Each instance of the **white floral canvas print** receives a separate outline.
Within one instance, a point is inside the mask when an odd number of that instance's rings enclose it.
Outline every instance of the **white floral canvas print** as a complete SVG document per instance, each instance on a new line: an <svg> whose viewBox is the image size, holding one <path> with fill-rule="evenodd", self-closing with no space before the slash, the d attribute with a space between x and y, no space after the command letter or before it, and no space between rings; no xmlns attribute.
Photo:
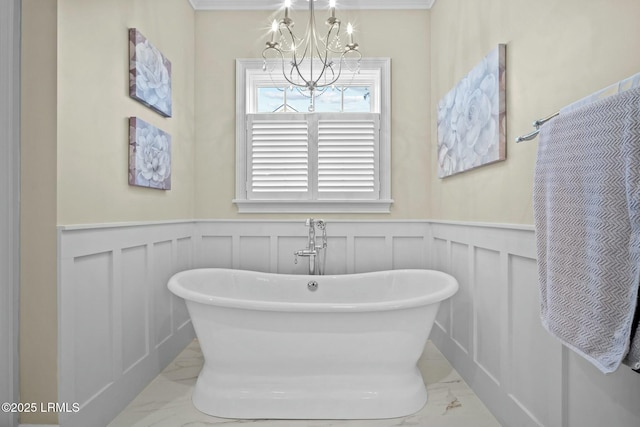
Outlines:
<svg viewBox="0 0 640 427"><path fill-rule="evenodd" d="M500 44L475 67L448 93L438 102L437 115L438 173L441 178L459 173L506 158L506 117L505 94L505 44Z"/></svg>
<svg viewBox="0 0 640 427"><path fill-rule="evenodd" d="M171 189L171 136L158 128L136 117L130 117L129 122L129 184L132 185L167 190Z"/></svg>
<svg viewBox="0 0 640 427"><path fill-rule="evenodd" d="M129 30L130 81L129 85L131 97L139 101L166 117L172 117L171 72L171 62L156 48L134 27Z"/></svg>

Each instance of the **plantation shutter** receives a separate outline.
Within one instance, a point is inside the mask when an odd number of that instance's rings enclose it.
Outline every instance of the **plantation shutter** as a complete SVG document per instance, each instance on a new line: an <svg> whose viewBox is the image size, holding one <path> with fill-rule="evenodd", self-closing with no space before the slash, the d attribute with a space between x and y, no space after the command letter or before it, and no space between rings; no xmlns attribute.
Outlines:
<svg viewBox="0 0 640 427"><path fill-rule="evenodd" d="M253 200L375 200L379 198L379 113L327 113L297 114L247 114L247 197Z"/></svg>
<svg viewBox="0 0 640 427"><path fill-rule="evenodd" d="M318 199L377 199L379 195L379 114L349 114L343 113L338 116L320 115L318 121L317 158L317 185Z"/></svg>
<svg viewBox="0 0 640 427"><path fill-rule="evenodd" d="M309 127L304 115L294 115L278 114L277 119L271 114L251 114L247 116L248 165L247 190L249 199L308 199L311 195L309 177Z"/></svg>

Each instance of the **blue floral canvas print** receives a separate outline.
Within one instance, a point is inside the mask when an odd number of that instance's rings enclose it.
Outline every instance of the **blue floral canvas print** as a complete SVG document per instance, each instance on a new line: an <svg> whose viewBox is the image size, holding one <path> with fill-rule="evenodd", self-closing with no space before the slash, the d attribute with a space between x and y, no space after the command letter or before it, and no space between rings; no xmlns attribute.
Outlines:
<svg viewBox="0 0 640 427"><path fill-rule="evenodd" d="M484 165L506 159L505 58L506 45L500 44L477 65L448 93L438 103L437 112L438 176L442 178L469 170Z"/></svg>
<svg viewBox="0 0 640 427"><path fill-rule="evenodd" d="M129 87L130 96L166 117L172 117L171 71L171 62L156 48L135 28L130 28L129 32L130 80Z"/></svg>
<svg viewBox="0 0 640 427"><path fill-rule="evenodd" d="M129 122L129 184L132 185L167 190L171 189L171 136L158 128L136 117L130 117Z"/></svg>

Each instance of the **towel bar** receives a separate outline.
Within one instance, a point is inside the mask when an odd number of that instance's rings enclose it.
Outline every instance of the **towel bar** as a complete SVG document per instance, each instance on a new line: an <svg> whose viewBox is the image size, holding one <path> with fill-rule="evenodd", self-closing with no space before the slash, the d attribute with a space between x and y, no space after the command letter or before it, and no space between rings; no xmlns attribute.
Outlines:
<svg viewBox="0 0 640 427"><path fill-rule="evenodd" d="M516 138L516 144L524 141L529 141L535 138L538 134L542 125L560 114L560 112L556 112L546 117L535 121L531 124L535 127L535 130L525 135L520 136Z"/></svg>
<svg viewBox="0 0 640 427"><path fill-rule="evenodd" d="M640 87L640 73L637 74L611 85L592 94L563 108L559 111L545 118L534 121L533 126L535 130L525 135L520 136L515 139L516 143L527 141L534 139L538 134L541 126L548 121L560 114L560 112L566 113L574 109L587 104L630 89Z"/></svg>

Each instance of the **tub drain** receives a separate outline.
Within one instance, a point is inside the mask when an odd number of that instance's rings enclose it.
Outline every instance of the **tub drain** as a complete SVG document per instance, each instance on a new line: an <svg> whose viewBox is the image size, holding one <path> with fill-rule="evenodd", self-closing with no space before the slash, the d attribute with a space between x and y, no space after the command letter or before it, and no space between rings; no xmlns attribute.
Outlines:
<svg viewBox="0 0 640 427"><path fill-rule="evenodd" d="M318 287L318 283L316 281L312 280L313 281L309 281L307 286L310 291L316 291Z"/></svg>

